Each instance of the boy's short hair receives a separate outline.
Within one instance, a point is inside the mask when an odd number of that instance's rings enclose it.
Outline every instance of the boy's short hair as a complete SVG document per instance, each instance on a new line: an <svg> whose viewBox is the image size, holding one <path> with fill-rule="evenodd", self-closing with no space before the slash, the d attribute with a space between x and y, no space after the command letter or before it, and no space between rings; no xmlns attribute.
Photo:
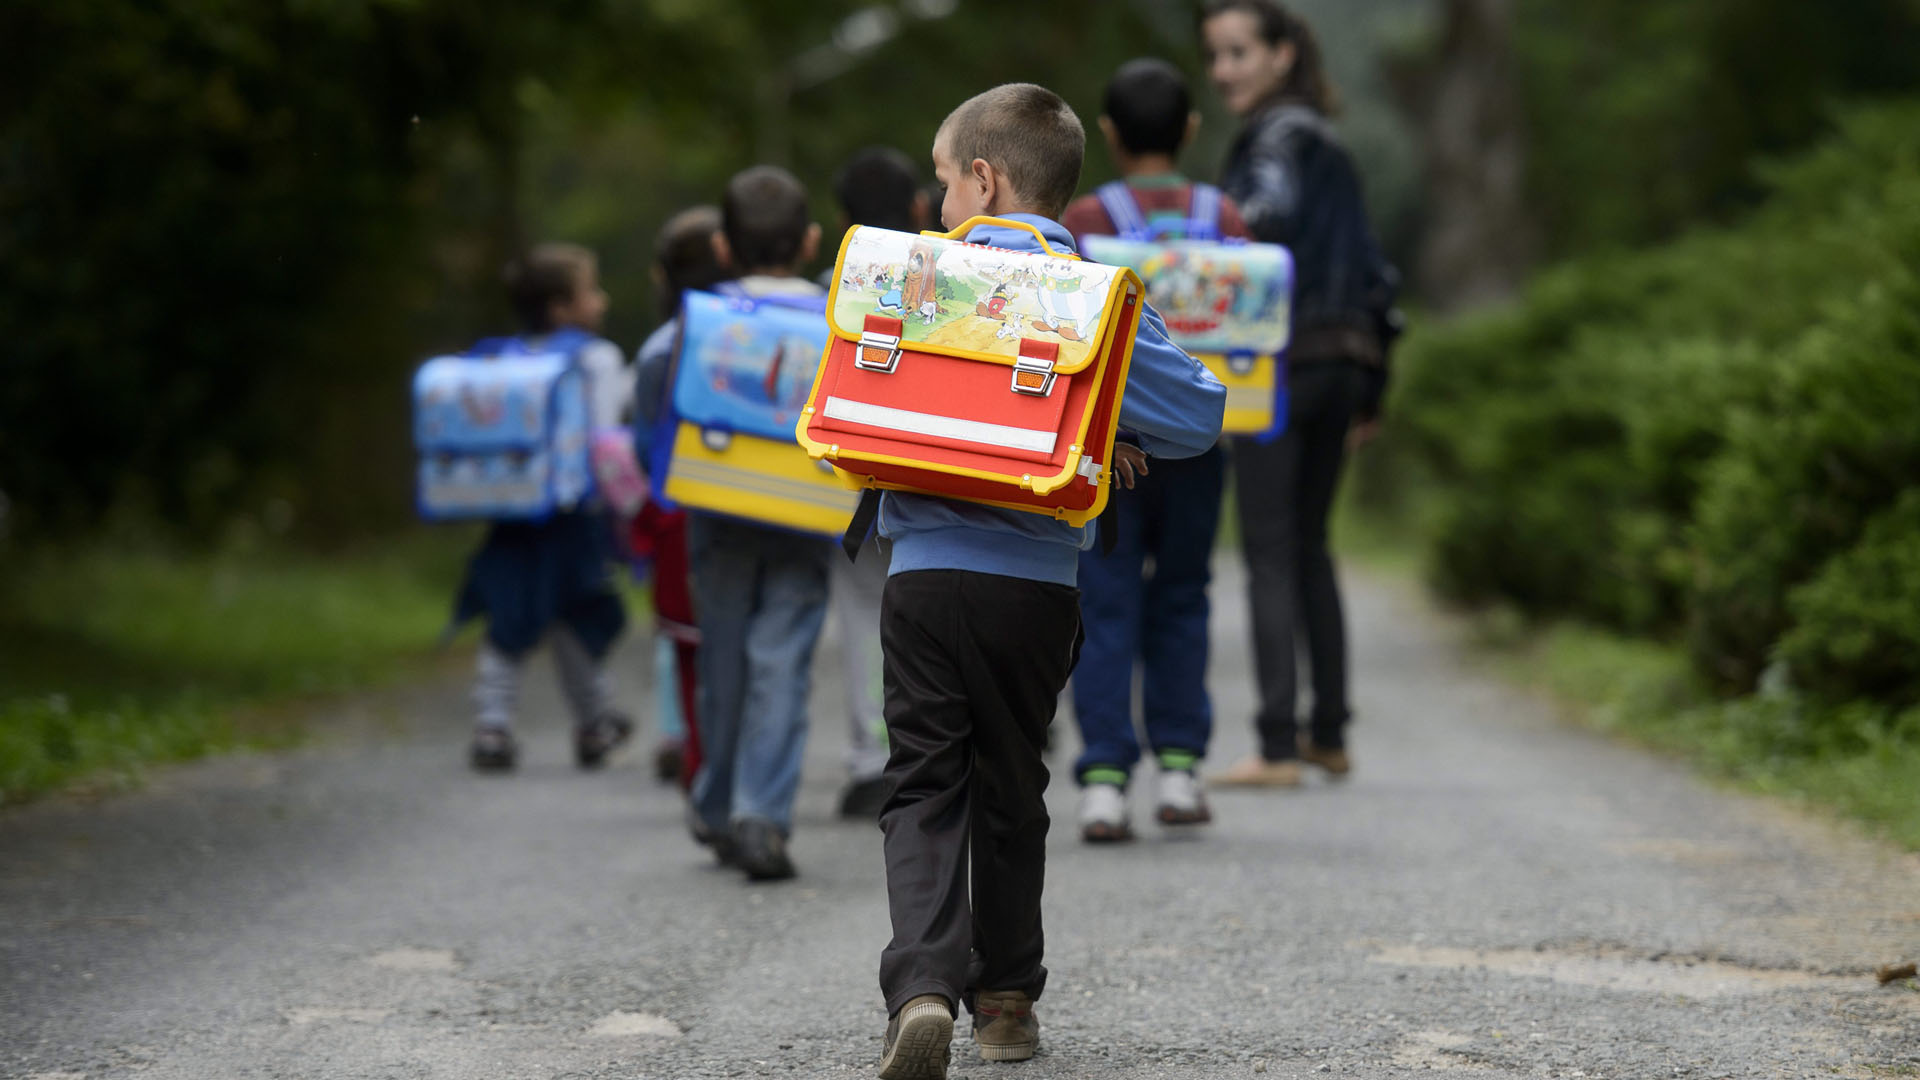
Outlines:
<svg viewBox="0 0 1920 1080"><path fill-rule="evenodd" d="M791 268L799 261L810 223L805 186L786 169L762 164L738 172L726 185L722 206L722 228L731 249L735 272L743 273L769 268Z"/></svg>
<svg viewBox="0 0 1920 1080"><path fill-rule="evenodd" d="M663 224L654 242L654 256L661 273L661 293L658 300L663 318L678 308L683 293L689 290L707 290L726 279L727 273L714 251L713 236L723 228L720 209L710 205L699 205L679 211Z"/></svg>
<svg viewBox="0 0 1920 1080"><path fill-rule="evenodd" d="M834 192L851 225L870 226L910 232L915 228L914 208L918 192L919 179L910 158L897 149L876 146L862 149L849 158L834 179Z"/></svg>
<svg viewBox="0 0 1920 1080"><path fill-rule="evenodd" d="M1046 88L1030 83L1010 83L989 90L965 101L946 118L940 130L953 157L964 171L975 158L986 161L1004 174L1019 196L1042 215L1056 219L1070 202L1078 186L1085 150L1085 132L1077 116L1062 98Z"/></svg>
<svg viewBox="0 0 1920 1080"><path fill-rule="evenodd" d="M510 303L523 328L530 333L544 333L553 330L552 304L568 302L574 297L586 275L597 263L597 257L588 248L570 243L545 243L534 247L508 263L503 273Z"/></svg>
<svg viewBox="0 0 1920 1080"><path fill-rule="evenodd" d="M1177 153L1186 138L1191 108L1190 92L1185 77L1173 64L1157 58L1139 58L1121 65L1107 85L1103 101L1103 111L1110 121L1121 147L1129 154Z"/></svg>

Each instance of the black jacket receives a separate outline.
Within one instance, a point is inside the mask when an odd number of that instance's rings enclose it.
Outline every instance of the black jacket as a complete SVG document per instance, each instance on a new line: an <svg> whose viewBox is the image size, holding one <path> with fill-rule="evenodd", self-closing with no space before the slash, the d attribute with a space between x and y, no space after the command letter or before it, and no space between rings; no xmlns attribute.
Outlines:
<svg viewBox="0 0 1920 1080"><path fill-rule="evenodd" d="M1232 145L1220 186L1236 202L1255 240L1286 245L1294 255L1296 276L1291 353L1296 362L1347 358L1382 367L1399 324L1394 304L1398 283L1398 272L1384 259L1368 219L1359 178L1351 159L1322 114L1296 102L1274 102L1248 118Z"/></svg>

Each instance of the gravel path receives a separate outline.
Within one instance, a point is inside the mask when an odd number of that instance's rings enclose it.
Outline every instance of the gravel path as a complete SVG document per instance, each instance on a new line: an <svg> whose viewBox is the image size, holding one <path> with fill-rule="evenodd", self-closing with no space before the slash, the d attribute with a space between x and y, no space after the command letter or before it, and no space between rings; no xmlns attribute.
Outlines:
<svg viewBox="0 0 1920 1080"><path fill-rule="evenodd" d="M985 1065L956 1040L957 1077L1396 1077L1431 1070L1459 1077L1870 1077L1920 1075L1920 991L1875 985L1873 966L1920 953L1920 861L1771 804L1714 790L1676 766L1558 724L1548 708L1478 671L1411 593L1363 579L1350 592L1359 683L1354 778L1284 793L1213 793L1217 823L1193 838L1164 837L1138 813L1144 839L1121 849L1084 849L1074 837L1072 785L1056 782L1048 898L1050 983L1041 1056L1027 1065ZM52 1079L871 1076L884 1021L873 976L887 932L877 829L832 820L844 726L831 651L824 653L796 843L797 883L749 887L685 839L677 797L645 776L639 754L597 775L574 772L559 723L527 724L528 760L513 778L474 777L461 765L465 710L458 686L428 686L356 703L317 724L354 733L288 756L241 756L160 773L145 791L92 803L60 799L0 816L0 1075ZM1227 564L1216 617L1217 766L1246 749L1250 694L1237 568ZM531 702L550 716L557 704L542 665ZM1072 761L1068 722L1055 770ZM644 702L634 650L630 696Z"/></svg>

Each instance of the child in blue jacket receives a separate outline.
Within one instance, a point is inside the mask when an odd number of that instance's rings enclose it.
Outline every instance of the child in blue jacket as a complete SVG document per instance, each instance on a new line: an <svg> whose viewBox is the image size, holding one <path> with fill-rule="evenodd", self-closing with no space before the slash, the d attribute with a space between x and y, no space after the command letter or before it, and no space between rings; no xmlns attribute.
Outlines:
<svg viewBox="0 0 1920 1080"><path fill-rule="evenodd" d="M1038 514L889 491L880 503L879 532L893 543L882 612L886 717L891 753L886 775L892 790L881 817L893 937L881 956L880 981L890 1017L880 1075L887 1080L945 1076L957 1003L969 1006L977 1049L985 1060L1025 1060L1038 1048L1033 1003L1044 987L1041 896L1049 818L1042 798L1049 778L1042 753L1058 697L1075 663L1081 639L1077 579L1080 552L1093 544L1093 531ZM1073 237L1057 220L1077 188L1086 139L1079 121L1060 97L1034 84L1006 84L968 100L946 118L932 146L936 177L946 190L940 216L949 229L979 214L1033 224L1056 251L1073 251ZM1188 458L1212 448L1220 433L1226 390L1195 360L1169 342L1160 315L1144 308L1119 418L1134 443L1116 445L1115 476L1129 487L1151 457ZM1017 250L1040 250L1032 232L982 225L964 237L972 243Z"/></svg>

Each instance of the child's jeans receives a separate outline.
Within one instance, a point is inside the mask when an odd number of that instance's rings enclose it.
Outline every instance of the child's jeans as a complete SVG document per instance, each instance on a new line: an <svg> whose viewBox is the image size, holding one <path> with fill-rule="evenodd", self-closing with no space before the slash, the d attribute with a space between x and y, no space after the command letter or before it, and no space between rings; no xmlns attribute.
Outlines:
<svg viewBox="0 0 1920 1080"><path fill-rule="evenodd" d="M563 623L553 628L546 639L553 656L558 680L577 727L585 727L612 711L613 684L603 662L594 658L575 632ZM526 658L511 656L484 639L478 651L473 697L478 726L509 729L516 715Z"/></svg>
<svg viewBox="0 0 1920 1080"><path fill-rule="evenodd" d="M789 832L806 736L810 665L828 601L828 558L833 549L827 540L702 513L689 514L688 536L695 610L700 626L698 725L704 760L690 792L695 812L707 828L721 834L743 818L764 819Z"/></svg>
<svg viewBox="0 0 1920 1080"><path fill-rule="evenodd" d="M1186 760L1204 757L1211 733L1212 711L1205 684L1208 649L1210 559L1219 520L1225 473L1225 454L1218 447L1192 459L1155 460L1133 490L1115 490L1111 525L1117 533L1112 553L1082 552L1079 571L1086 641L1073 683L1074 709L1084 748L1074 770L1084 783L1088 770L1105 767L1129 773L1141 754L1133 720L1133 674L1136 655L1142 660L1144 728L1152 751Z"/></svg>
<svg viewBox="0 0 1920 1080"><path fill-rule="evenodd" d="M889 1016L919 994L934 993L971 1006L976 991L1021 991L1037 998L1045 985L1041 899L1049 818L1043 798L1049 775L1042 755L1055 706L1076 661L1080 642L1078 590L1067 586L965 571L933 570L896 574L886 584L882 618L886 711L891 753L886 775L894 790L881 816L893 938L881 957L880 980Z"/></svg>

